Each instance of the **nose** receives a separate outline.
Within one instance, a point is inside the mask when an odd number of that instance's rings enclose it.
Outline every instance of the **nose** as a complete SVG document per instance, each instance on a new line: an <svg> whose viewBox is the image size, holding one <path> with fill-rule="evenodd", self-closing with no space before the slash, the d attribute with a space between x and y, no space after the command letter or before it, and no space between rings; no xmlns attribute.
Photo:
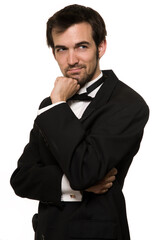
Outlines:
<svg viewBox="0 0 159 240"><path fill-rule="evenodd" d="M78 58L74 50L73 49L69 51L68 54L68 63L70 66L74 65L78 63Z"/></svg>

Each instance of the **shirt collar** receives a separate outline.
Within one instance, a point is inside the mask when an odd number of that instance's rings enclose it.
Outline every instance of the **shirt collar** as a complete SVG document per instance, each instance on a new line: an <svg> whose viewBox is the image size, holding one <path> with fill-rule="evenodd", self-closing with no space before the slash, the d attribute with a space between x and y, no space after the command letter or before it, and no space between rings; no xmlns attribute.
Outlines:
<svg viewBox="0 0 159 240"><path fill-rule="evenodd" d="M87 92L87 90L86 89L91 85L101 78L103 75L103 73L101 72L98 77L93 80L92 80L88 82L81 88L80 89L77 93L80 94ZM95 89L90 93L88 95L92 97L94 97L97 91L101 85L99 87Z"/></svg>

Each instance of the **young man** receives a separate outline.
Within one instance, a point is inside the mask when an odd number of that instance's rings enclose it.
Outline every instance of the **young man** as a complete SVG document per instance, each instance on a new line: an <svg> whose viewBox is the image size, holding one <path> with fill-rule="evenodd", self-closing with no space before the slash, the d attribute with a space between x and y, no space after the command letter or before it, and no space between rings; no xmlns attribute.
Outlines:
<svg viewBox="0 0 159 240"><path fill-rule="evenodd" d="M41 240L96 239L113 239L130 240L124 197L122 193L122 188L126 174L134 156L138 151L143 134L143 129L148 119L149 109L142 97L116 77L112 70L101 71L99 61L106 49L106 31L104 21L98 13L90 8L78 5L71 5L54 14L47 22L47 41L60 68L63 76L56 79L51 95L42 102L30 136L30 140L18 162L18 166L11 178L11 184L18 196L40 200L39 211L33 218L33 225L35 232L35 240Z"/></svg>

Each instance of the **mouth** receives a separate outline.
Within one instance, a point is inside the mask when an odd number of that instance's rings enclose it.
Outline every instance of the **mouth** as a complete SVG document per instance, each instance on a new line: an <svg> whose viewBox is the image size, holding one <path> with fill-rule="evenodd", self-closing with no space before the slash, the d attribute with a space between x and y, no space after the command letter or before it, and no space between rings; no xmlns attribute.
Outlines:
<svg viewBox="0 0 159 240"><path fill-rule="evenodd" d="M82 67L78 68L80 67L75 67L77 68L72 68L67 71L68 73L77 74L82 70Z"/></svg>

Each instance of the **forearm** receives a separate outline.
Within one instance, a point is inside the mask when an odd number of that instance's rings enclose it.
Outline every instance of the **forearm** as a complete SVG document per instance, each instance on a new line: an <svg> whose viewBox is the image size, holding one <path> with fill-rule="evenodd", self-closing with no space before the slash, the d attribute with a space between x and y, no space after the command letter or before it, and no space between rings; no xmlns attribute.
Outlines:
<svg viewBox="0 0 159 240"><path fill-rule="evenodd" d="M53 157L49 152L49 150L35 125L30 134L30 141L26 146L23 153L18 162L18 166L12 175L11 180L11 184L15 192L18 196L48 202L56 202L60 201L61 193L61 186L62 172L56 163Z"/></svg>
<svg viewBox="0 0 159 240"><path fill-rule="evenodd" d="M41 167L36 165L32 166L23 166L16 169L12 175L11 180L11 184L15 192L18 196L27 198L41 201L46 202L58 203L60 201L61 197L61 182L62 174L60 170L55 166L45 166Z"/></svg>

